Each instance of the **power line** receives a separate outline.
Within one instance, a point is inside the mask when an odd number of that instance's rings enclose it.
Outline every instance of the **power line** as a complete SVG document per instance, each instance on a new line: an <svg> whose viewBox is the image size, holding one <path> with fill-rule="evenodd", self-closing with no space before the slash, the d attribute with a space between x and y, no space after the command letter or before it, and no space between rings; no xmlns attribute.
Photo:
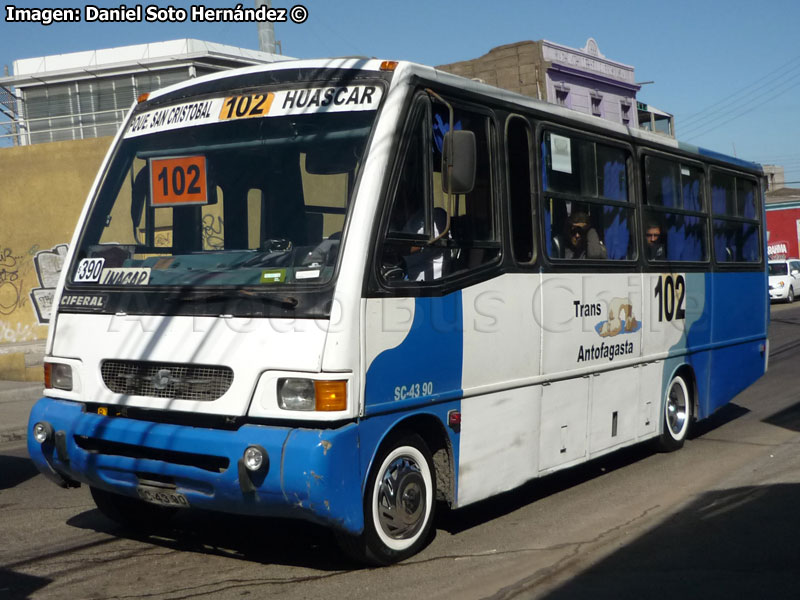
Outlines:
<svg viewBox="0 0 800 600"><path fill-rule="evenodd" d="M777 68L749 84L731 93L727 97L708 106L695 113L681 119L682 122L687 123L697 120L697 117L704 116L710 112L713 114L720 111L716 110L711 110L718 106L728 104L734 104L741 101L745 98L765 86L752 87L765 80L769 79L789 65L794 65L786 72L790 72L795 69L800 68L800 55L791 59ZM747 94L738 99L734 100L735 96L745 90L749 90Z"/></svg>
<svg viewBox="0 0 800 600"><path fill-rule="evenodd" d="M705 135L734 120L751 112L764 105L765 103L760 103L741 111L730 118L720 123L709 128L705 128L702 126L694 129L695 133L694 134L690 133L687 137L687 139L695 139L701 135ZM800 80L790 86L778 92L770 90L756 97L758 98L768 93L772 92L772 98L766 102L767 103L771 102L780 96L800 85ZM706 126L719 119L717 118L704 125ZM800 77L800 73L798 73L798 77Z"/></svg>
<svg viewBox="0 0 800 600"><path fill-rule="evenodd" d="M702 130L708 125L722 118L731 113L753 105L755 101L767 95L772 95L773 100L797 85L795 81L800 79L800 70L791 77L785 79L781 82L768 87L764 85L759 89L768 88L751 98L746 104L733 107L725 111L720 115L687 127L688 130L693 131ZM760 103L755 106L762 105Z"/></svg>

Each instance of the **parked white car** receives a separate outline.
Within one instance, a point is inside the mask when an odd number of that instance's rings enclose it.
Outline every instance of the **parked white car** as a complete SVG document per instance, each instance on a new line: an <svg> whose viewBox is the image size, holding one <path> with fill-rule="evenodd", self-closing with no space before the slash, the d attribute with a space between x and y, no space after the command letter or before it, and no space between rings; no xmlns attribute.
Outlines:
<svg viewBox="0 0 800 600"><path fill-rule="evenodd" d="M793 302L796 295L800 290L800 259L785 259L781 260L773 260L768 262L769 288L770 300L782 300L789 303Z"/></svg>

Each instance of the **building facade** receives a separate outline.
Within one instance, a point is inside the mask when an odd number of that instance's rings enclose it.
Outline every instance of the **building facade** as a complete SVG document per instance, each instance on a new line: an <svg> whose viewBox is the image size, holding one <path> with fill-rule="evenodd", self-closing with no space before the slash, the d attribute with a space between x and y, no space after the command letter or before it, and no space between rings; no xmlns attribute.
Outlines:
<svg viewBox="0 0 800 600"><path fill-rule="evenodd" d="M547 95L547 101L633 127L637 127L636 94L640 87L635 83L633 67L607 59L600 51L594 39L590 38L584 48L577 50L543 40L539 42L544 63L547 67L545 71Z"/></svg>
<svg viewBox="0 0 800 600"><path fill-rule="evenodd" d="M141 94L191 78L227 69L287 59L279 55L192 39L182 39L162 42L80 52L18 60L13 63L14 75L0 78L0 102L7 118L5 132L0 132L0 145L26 145L47 142L84 139L113 135L136 98Z"/></svg>
<svg viewBox="0 0 800 600"><path fill-rule="evenodd" d="M674 137L673 115L637 101L636 96L641 87L635 80L634 67L610 59L601 53L595 39L589 38L583 48L577 49L544 40L519 42L498 47L479 58L437 66L439 69L483 82L582 112L604 118L634 128L642 128Z"/></svg>
<svg viewBox="0 0 800 600"><path fill-rule="evenodd" d="M767 192L765 206L766 210L767 242L768 257L771 259L794 258L800 257L800 189L782 187L774 191Z"/></svg>
<svg viewBox="0 0 800 600"><path fill-rule="evenodd" d="M771 192L779 190L785 187L785 172L784 167L777 165L763 165L764 172L767 180L767 190Z"/></svg>

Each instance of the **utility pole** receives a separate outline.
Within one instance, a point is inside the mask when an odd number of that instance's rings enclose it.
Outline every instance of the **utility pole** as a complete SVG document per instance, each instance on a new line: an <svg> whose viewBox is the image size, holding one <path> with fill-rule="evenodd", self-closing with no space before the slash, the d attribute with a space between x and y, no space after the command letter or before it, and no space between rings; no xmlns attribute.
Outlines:
<svg viewBox="0 0 800 600"><path fill-rule="evenodd" d="M266 53L277 54L274 28L274 24L271 22L258 22L259 46L259 50ZM271 0L255 0L255 5L257 9L262 6L266 6L268 10L271 6Z"/></svg>

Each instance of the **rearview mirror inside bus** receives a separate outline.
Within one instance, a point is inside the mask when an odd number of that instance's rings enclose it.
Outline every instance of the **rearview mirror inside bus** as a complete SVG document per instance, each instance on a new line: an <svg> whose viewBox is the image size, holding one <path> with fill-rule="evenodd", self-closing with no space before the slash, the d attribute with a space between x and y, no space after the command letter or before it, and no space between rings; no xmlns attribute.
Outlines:
<svg viewBox="0 0 800 600"><path fill-rule="evenodd" d="M355 148L353 144L322 144L317 147L309 149L306 154L305 161L305 168L308 173L316 175L332 175L353 172L357 165L357 157L360 153L360 149Z"/></svg>
<svg viewBox="0 0 800 600"><path fill-rule="evenodd" d="M476 165L476 144L474 132L466 130L454 130L446 133L444 137L442 160L442 184L444 193L459 194L465 194L471 192L474 186Z"/></svg>

